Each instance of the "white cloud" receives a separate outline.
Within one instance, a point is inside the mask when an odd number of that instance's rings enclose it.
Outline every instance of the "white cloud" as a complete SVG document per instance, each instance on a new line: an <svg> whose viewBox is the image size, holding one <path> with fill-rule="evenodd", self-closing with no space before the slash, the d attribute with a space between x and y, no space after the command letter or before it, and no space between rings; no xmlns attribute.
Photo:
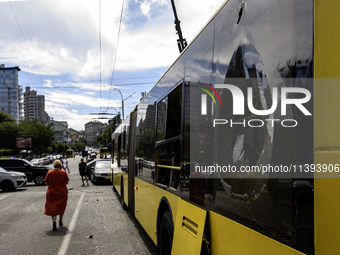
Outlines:
<svg viewBox="0 0 340 255"><path fill-rule="evenodd" d="M46 103L45 101L45 108L46 112L56 120L68 122L69 127L73 128L77 130L84 130L84 125L88 122L96 120L102 116L96 113L101 112L114 113L116 112L111 110L115 107L120 111L121 101L119 100L107 100L99 98L94 97L90 94L86 93L76 94L72 93L68 93L64 91L59 91L54 90L45 94ZM104 123L107 123L107 120L99 120ZM111 108L108 109L109 105Z"/></svg>
<svg viewBox="0 0 340 255"><path fill-rule="evenodd" d="M151 20L151 4L156 4L156 6L170 5L169 4L166 0L142 0L144 1L140 1L140 7L142 14L148 18L148 20Z"/></svg>
<svg viewBox="0 0 340 255"><path fill-rule="evenodd" d="M88 0L60 0L56 1L40 0L12 4L20 27L15 22L14 15L8 7L0 11L0 16L4 12L3 18L0 19L0 23L5 24L4 33L8 38L2 37L0 47L0 61L16 63L25 71L34 73L58 75L68 73L83 77L92 77L98 75L101 70L102 76L109 76L112 72L116 41L118 33L118 26L122 1L101 0L101 30L99 26L99 2ZM124 24L125 20L124 16L119 44L116 67L118 69L127 70L169 66L178 55L177 38L173 22L173 14L169 2L164 0L144 0L138 2L142 12L150 21L138 27L134 27L133 31L128 30ZM175 1L184 36L188 41L192 39L224 0L214 1L197 0L194 1ZM167 6L159 12L157 8ZM13 35L18 39L13 42ZM20 28L23 33L25 40L20 32ZM170 23L163 23L170 20ZM165 16L169 17L165 21Z"/></svg>
<svg viewBox="0 0 340 255"><path fill-rule="evenodd" d="M140 31L136 31L132 32L126 31L122 34L117 59L116 68L123 70L146 69L168 66L175 60L178 55L178 51L175 36L169 33L164 33L164 30L172 29L170 24L166 26L156 26Z"/></svg>
<svg viewBox="0 0 340 255"><path fill-rule="evenodd" d="M43 86L47 88L52 88L53 87L52 84L53 81L51 80L44 80L44 82Z"/></svg>
<svg viewBox="0 0 340 255"><path fill-rule="evenodd" d="M29 1L27 0L0 0L0 4L2 2L6 3L4 2L18 2Z"/></svg>
<svg viewBox="0 0 340 255"><path fill-rule="evenodd" d="M143 14L144 15L150 20L151 15L150 10L151 10L150 3L148 1L144 1L140 6L141 10Z"/></svg>
<svg viewBox="0 0 340 255"><path fill-rule="evenodd" d="M120 107L122 101L118 100L109 100L95 97L81 93L80 94L68 93L64 91L59 91L55 90L53 91L48 91L45 95L45 100L54 103L58 104L63 105L66 107L73 106L85 106L93 108L97 108L97 112L101 106L102 108L109 107Z"/></svg>
<svg viewBox="0 0 340 255"><path fill-rule="evenodd" d="M25 72L37 74L38 79L34 81L26 80L20 84L38 84L43 83L43 93L37 93L46 95L46 110L50 116L60 120L67 117L70 126L79 124L83 130L86 121L91 121L92 116L85 117L82 113L89 109L98 109L113 106L120 110L120 95L112 91L110 81L113 70L120 17L123 0L103 0L99 1L89 0L61 0L55 1L45 0L23 1L6 1L0 0L0 64L4 63L8 66L18 66ZM125 0L125 5L115 67L115 72L135 73L161 67L167 69L178 56L177 37L175 29L173 11L169 0ZM176 5L184 37L190 42L212 15L225 0L208 1L204 0L176 0ZM131 87L127 86L118 87L122 92L124 98L136 91L146 91L142 86ZM135 95L126 105L127 106L136 101ZM98 83L100 75L103 81L100 86ZM65 77L78 82L65 81ZM108 93L115 94L108 100ZM99 16L99 3L101 3L101 11ZM34 85L29 85L34 89Z"/></svg>
<svg viewBox="0 0 340 255"><path fill-rule="evenodd" d="M101 122L105 123L109 122L106 120L102 120L98 119L99 116L87 114L81 115L83 114L78 114L77 111L72 110L70 111L64 108L60 107L47 107L48 112L49 112L54 115L53 119L57 121L67 121L69 128L72 128L79 131L84 129L84 124L88 122L96 120L100 120Z"/></svg>
<svg viewBox="0 0 340 255"><path fill-rule="evenodd" d="M3 3L0 9L0 24L7 24L4 26L0 26L0 31L5 31L1 34L0 59L6 59L6 62L18 63L22 70L35 73L58 75L65 73L72 73L78 76L83 76L87 77L95 75L99 73L100 59L99 55L101 46L102 50L101 59L102 71L104 75L109 75L112 71L112 61L115 48L114 44L116 40L117 32L118 7L121 6L121 1L102 1L100 21L101 20L101 30L99 27L99 8L98 1L83 1L76 0L70 1L60 0L56 1L41 0L12 4L13 10ZM13 41L13 36L17 39ZM101 43L98 41L101 37ZM20 27L18 27L17 20Z"/></svg>

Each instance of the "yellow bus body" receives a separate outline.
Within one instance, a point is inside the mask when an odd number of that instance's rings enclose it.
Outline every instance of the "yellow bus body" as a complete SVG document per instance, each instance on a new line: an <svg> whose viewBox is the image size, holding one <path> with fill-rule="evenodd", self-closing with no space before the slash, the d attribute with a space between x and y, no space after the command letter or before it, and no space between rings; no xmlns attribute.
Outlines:
<svg viewBox="0 0 340 255"><path fill-rule="evenodd" d="M334 0L315 0L314 5L314 75L315 79L314 86L315 91L314 98L315 109L314 112L314 154L315 164L338 164L340 157L340 137L339 133L340 119L338 112L340 108L340 85L337 81L340 76L339 66L340 52L339 48L340 42L340 35L337 31L339 30L340 18L339 12L340 8L340 1ZM315 178L314 210L315 216L315 254L319 255L340 254L340 204L336 198L339 193L340 183L340 179L321 179Z"/></svg>
<svg viewBox="0 0 340 255"><path fill-rule="evenodd" d="M135 200L134 215L156 245L157 243L157 218L160 202L165 197L169 203L174 224L174 234L172 248L172 255L200 255L202 245L208 245L210 254L217 255L274 255L287 255L304 254L292 248L215 212L187 201L175 194L138 178L134 178L134 194ZM314 164L330 164L335 165L340 163L340 111L340 83L336 79L340 78L340 35L339 31L340 19L340 0L314 0L314 128ZM319 178L314 178L314 243L316 255L335 255L340 254L340 204L338 200L340 185L340 178ZM123 200L128 206L128 174L118 170L114 174L113 183L119 195L124 190ZM208 226L210 233L210 238L204 237L204 230ZM121 186L123 178L124 187Z"/></svg>

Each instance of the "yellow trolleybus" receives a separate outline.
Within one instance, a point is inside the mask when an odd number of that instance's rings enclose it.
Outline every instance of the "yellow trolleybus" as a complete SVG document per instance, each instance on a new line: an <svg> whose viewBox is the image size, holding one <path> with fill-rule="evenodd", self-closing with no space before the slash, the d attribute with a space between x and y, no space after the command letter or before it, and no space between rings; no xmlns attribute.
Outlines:
<svg viewBox="0 0 340 255"><path fill-rule="evenodd" d="M225 2L202 30L112 135L114 168L112 175L112 183L120 196L123 206L130 208L136 218L157 246L160 254L236 254L276 254L315 254L319 255L340 254L340 204L337 197L340 186L339 172L340 154L340 115L336 112L340 109L339 54L340 36L338 30L340 22L340 2L336 0L230 0Z"/></svg>
<svg viewBox="0 0 340 255"><path fill-rule="evenodd" d="M109 151L107 147L100 147L100 152L99 150L100 156L100 158L104 158L106 154L109 154Z"/></svg>
<svg viewBox="0 0 340 255"><path fill-rule="evenodd" d="M68 149L67 151L66 149L65 155L66 153L66 158L69 158L74 157L74 151L72 149Z"/></svg>

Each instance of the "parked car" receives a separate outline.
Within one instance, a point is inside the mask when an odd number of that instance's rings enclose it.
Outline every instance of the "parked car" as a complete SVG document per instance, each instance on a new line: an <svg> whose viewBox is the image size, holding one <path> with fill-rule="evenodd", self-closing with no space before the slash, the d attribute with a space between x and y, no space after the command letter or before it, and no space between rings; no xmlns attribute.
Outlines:
<svg viewBox="0 0 340 255"><path fill-rule="evenodd" d="M40 166L36 166L30 162L24 159L10 158L12 159L0 159L0 167L1 167L9 171L15 171L20 172L25 174L27 178L27 182L32 182L32 181L37 185L45 185L44 180L46 175L49 170L47 167Z"/></svg>
<svg viewBox="0 0 340 255"><path fill-rule="evenodd" d="M93 160L88 162L87 165L87 175L90 180L91 180L93 171L94 171L94 169L95 163L100 159L95 159Z"/></svg>
<svg viewBox="0 0 340 255"><path fill-rule="evenodd" d="M155 167L155 162L153 161L149 161L149 167L150 169L154 169Z"/></svg>
<svg viewBox="0 0 340 255"><path fill-rule="evenodd" d="M35 158L30 161L30 162L37 166L42 165L43 165L43 160L38 158Z"/></svg>
<svg viewBox="0 0 340 255"><path fill-rule="evenodd" d="M90 180L92 180L92 176L95 168L96 162L101 161L110 161L111 163L111 159L95 159L93 160L88 162L87 165L87 175Z"/></svg>
<svg viewBox="0 0 340 255"><path fill-rule="evenodd" d="M0 189L2 189L2 191L11 191L23 186L25 186L27 182L27 178L25 174L23 173L12 171L8 171L0 167Z"/></svg>
<svg viewBox="0 0 340 255"><path fill-rule="evenodd" d="M43 158L42 158L44 166L45 165L46 165L50 164L50 160L46 157L45 157Z"/></svg>
<svg viewBox="0 0 340 255"><path fill-rule="evenodd" d="M53 155L49 155L45 157L49 160L49 164L53 163L54 162L53 157Z"/></svg>
<svg viewBox="0 0 340 255"><path fill-rule="evenodd" d="M95 184L99 182L111 182L110 177L111 170L112 166L111 160L107 160L103 159L105 160L99 160L95 162L94 171L93 169L92 176L92 180L93 184Z"/></svg>
<svg viewBox="0 0 340 255"><path fill-rule="evenodd" d="M56 155L56 160L60 160L64 157L60 154Z"/></svg>

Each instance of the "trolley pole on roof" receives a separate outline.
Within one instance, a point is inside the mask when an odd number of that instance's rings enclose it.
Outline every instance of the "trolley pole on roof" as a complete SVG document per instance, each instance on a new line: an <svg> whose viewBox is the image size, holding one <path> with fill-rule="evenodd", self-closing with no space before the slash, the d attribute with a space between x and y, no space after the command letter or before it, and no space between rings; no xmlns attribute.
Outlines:
<svg viewBox="0 0 340 255"><path fill-rule="evenodd" d="M175 18L174 24L175 22L175 28L179 37L179 39L177 41L178 46L180 53L182 52L187 45L186 39L184 38L183 37L180 25L180 22L178 18L175 5L174 0L171 0L171 2Z"/></svg>

